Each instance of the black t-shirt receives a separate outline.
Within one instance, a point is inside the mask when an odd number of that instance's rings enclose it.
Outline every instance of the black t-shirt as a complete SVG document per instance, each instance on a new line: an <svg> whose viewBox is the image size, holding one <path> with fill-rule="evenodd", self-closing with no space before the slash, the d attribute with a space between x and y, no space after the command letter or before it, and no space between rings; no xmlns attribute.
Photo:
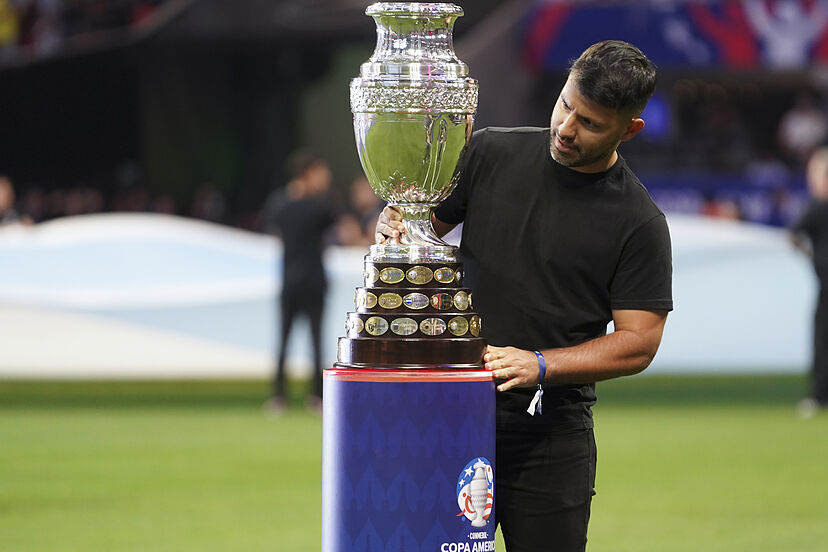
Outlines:
<svg viewBox="0 0 828 552"><path fill-rule="evenodd" d="M279 231L283 245L283 290L298 295L307 294L307 299L321 297L327 285L323 263L323 258L325 235L334 222L336 217L333 207L325 197L314 197L292 200L277 192L269 201L265 208L268 228Z"/></svg>
<svg viewBox="0 0 828 552"><path fill-rule="evenodd" d="M806 210L793 227L793 232L804 234L810 239L813 251L813 259L815 270L821 282L828 282L828 201L812 201Z"/></svg>
<svg viewBox="0 0 828 552"><path fill-rule="evenodd" d="M604 335L614 309L672 309L671 277L672 273L670 237L664 216L622 158L604 173L584 174L557 164L549 153L549 128L488 128L474 133L458 187L434 212L439 220L453 224L464 222L460 249L466 272L466 283L473 291L474 309L482 315L483 333L490 344L532 350L570 346ZM521 389L498 393L498 426L506 429L539 430L592 427L591 406L596 402L594 382L577 385L544 385L543 415L530 416L526 411L535 389Z"/></svg>

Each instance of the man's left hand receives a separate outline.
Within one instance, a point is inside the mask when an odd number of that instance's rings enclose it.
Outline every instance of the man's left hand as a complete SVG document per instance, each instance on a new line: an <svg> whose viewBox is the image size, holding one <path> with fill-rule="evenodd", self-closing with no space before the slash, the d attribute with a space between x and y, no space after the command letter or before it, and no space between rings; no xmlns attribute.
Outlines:
<svg viewBox="0 0 828 552"><path fill-rule="evenodd" d="M539 368L538 359L533 351L520 350L514 347L497 347L489 345L484 356L485 368L493 371L494 377L499 380L507 380L497 386L498 391L504 391L516 387L531 387L537 385L539 378Z"/></svg>

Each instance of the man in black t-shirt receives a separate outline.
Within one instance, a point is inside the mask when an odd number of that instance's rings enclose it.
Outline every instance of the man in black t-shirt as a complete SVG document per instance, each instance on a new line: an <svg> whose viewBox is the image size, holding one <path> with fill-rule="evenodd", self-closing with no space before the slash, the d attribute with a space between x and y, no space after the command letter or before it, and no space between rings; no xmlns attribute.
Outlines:
<svg viewBox="0 0 828 552"><path fill-rule="evenodd" d="M808 185L813 199L806 210L792 228L792 236L794 244L811 256L814 268L819 281L819 290L813 325L813 346L811 376L811 387L809 396L799 402L797 406L797 412L800 417L809 418L828 407L828 148L824 147L815 151L810 158L807 171Z"/></svg>
<svg viewBox="0 0 828 552"><path fill-rule="evenodd" d="M647 367L658 350L668 311L672 309L670 239L664 216L616 150L620 143L634 137L645 125L640 115L655 88L655 67L637 48L617 40L592 45L574 62L553 111L549 128L485 129L474 133L458 187L434 212L433 224L441 236L459 222L464 223L460 250L477 311L481 313L489 346L484 357L486 368L493 370L498 383L495 513L509 552L584 550L595 477L596 458L591 407L595 402L595 381L638 373ZM397 241L403 229L398 212L386 207L377 224L377 242ZM614 322L614 333L606 334L607 323Z"/></svg>

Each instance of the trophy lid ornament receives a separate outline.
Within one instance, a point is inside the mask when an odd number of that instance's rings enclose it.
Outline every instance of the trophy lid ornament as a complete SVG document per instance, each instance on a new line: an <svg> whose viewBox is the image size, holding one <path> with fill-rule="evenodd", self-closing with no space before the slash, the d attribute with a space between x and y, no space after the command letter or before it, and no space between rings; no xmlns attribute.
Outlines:
<svg viewBox="0 0 828 552"><path fill-rule="evenodd" d="M406 230L400 244L373 245L369 256L376 261L457 261L456 248L448 245L436 235L431 224L431 210L448 196L456 185L462 161L470 140L477 103L478 85L476 80L468 76L468 66L458 59L454 51L452 33L454 21L464 13L459 6L447 3L397 3L374 3L365 10L377 23L377 43L373 55L361 66L360 75L350 83L350 96L356 142L360 160L370 184L379 197L400 210Z"/></svg>

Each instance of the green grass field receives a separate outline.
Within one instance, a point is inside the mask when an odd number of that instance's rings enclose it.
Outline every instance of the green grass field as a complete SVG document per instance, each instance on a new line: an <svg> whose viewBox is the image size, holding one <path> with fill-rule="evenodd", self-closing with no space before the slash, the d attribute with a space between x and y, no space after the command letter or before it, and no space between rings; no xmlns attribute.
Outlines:
<svg viewBox="0 0 828 552"><path fill-rule="evenodd" d="M236 551L319 551L321 484L321 419L297 407L281 418L266 417L258 409L267 391L265 382L32 382L0 381L0 552L127 551L181 552ZM599 458L598 493L594 501L589 550L610 552L825 551L828 529L828 414L804 421L794 418L793 406L804 388L804 379L790 376L683 377L639 377L600 385L596 417Z"/></svg>

